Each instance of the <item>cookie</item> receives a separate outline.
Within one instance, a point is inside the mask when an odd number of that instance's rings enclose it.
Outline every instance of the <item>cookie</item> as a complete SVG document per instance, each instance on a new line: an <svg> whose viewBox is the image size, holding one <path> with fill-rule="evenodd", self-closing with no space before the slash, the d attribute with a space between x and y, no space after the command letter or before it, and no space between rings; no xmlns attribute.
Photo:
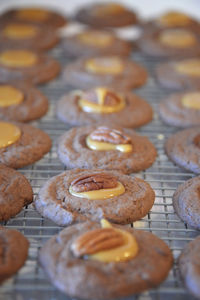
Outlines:
<svg viewBox="0 0 200 300"><path fill-rule="evenodd" d="M147 168L150 167L156 158L156 150L154 146L147 137L137 135L132 129L115 129L103 126L99 127L95 126L87 126L89 127L72 128L60 137L58 147L58 155L61 161L69 168L85 168L89 169L94 168L99 168L111 170L117 170L126 173L138 172Z"/></svg>
<svg viewBox="0 0 200 300"><path fill-rule="evenodd" d="M75 18L77 21L93 27L97 27L101 28L108 27L122 27L127 26L138 23L137 17L135 12L118 3L97 3L93 4L90 4L81 9L76 13Z"/></svg>
<svg viewBox="0 0 200 300"><path fill-rule="evenodd" d="M64 172L48 180L40 190L37 198L34 203L37 210L41 215L50 219L59 225L64 226L74 223L82 222L88 220L97 221L104 217L114 223L125 224L131 223L145 216L151 208L154 202L155 194L150 185L143 180L125 175L120 172L95 169L86 170L84 169L72 169Z"/></svg>
<svg viewBox="0 0 200 300"><path fill-rule="evenodd" d="M45 26L41 26L33 24L28 24L24 22L12 22L0 24L0 45L12 49L16 49L27 48L38 51L43 50L47 50L53 48L59 42L59 38L53 30L49 30L49 28Z"/></svg>
<svg viewBox="0 0 200 300"><path fill-rule="evenodd" d="M165 63L159 64L156 69L156 76L159 83L163 86L170 89L190 89L194 90L196 89L198 90L200 86L200 59L198 58L189 58L191 59L186 59L174 61L169 61Z"/></svg>
<svg viewBox="0 0 200 300"><path fill-rule="evenodd" d="M128 56L131 51L131 47L130 43L117 37L111 32L107 31L89 29L82 32L69 37L63 39L63 43L64 54L70 57L75 58L95 56L104 55L111 55Z"/></svg>
<svg viewBox="0 0 200 300"><path fill-rule="evenodd" d="M60 66L58 62L52 58L44 54L39 53L31 50L23 49L14 49L14 51L10 48L6 50L0 50L0 81L3 82L14 80L20 80L30 82L34 84L38 84L46 82L51 80L57 76L60 70Z"/></svg>
<svg viewBox="0 0 200 300"><path fill-rule="evenodd" d="M81 89L86 89L95 87L100 85L113 87L115 89L121 89L125 90L135 88L141 86L145 84L147 79L147 72L143 67L136 63L130 60L121 57L115 56L110 56L98 57L99 56L90 58L80 59L69 64L64 68L63 75L63 81L69 85L76 88Z"/></svg>
<svg viewBox="0 0 200 300"><path fill-rule="evenodd" d="M193 127L195 128L186 129L176 133L169 137L165 144L165 149L166 153L171 160L176 164L181 167L197 174L200 174L200 127Z"/></svg>
<svg viewBox="0 0 200 300"><path fill-rule="evenodd" d="M0 162L10 167L15 168L19 168L33 163L40 159L50 150L51 146L51 141L49 137L46 133L39 129L32 126L20 123L8 122L0 122Z"/></svg>
<svg viewBox="0 0 200 300"><path fill-rule="evenodd" d="M16 273L24 264L27 258L28 254L29 243L28 241L21 233L16 230L12 230L1 227L0 230L0 249L1 253L0 274L0 282L2 282Z"/></svg>
<svg viewBox="0 0 200 300"><path fill-rule="evenodd" d="M173 203L174 209L177 214L184 222L193 227L199 230L200 230L200 192L199 194L200 188L200 176L193 178L180 185L176 191L173 196Z"/></svg>
<svg viewBox="0 0 200 300"><path fill-rule="evenodd" d="M28 122L40 118L45 115L48 109L48 101L46 97L38 90L30 85L31 84L27 84L20 82L8 82L4 84L0 84L0 120L10 120L22 122Z"/></svg>
<svg viewBox="0 0 200 300"><path fill-rule="evenodd" d="M166 124L179 127L183 127L183 128L195 126L200 125L200 92L194 91L193 92L183 93L178 93L170 95L159 104L159 113L161 117L161 118Z"/></svg>
<svg viewBox="0 0 200 300"><path fill-rule="evenodd" d="M125 92L117 93L114 89L98 87L98 88L85 91L75 91L62 96L57 105L57 116L62 121L70 124L73 126L77 126L95 124L100 123L98 124L110 125L112 126L117 125L123 127L139 127L151 121L153 117L153 112L151 106L144 100L138 96L129 92Z"/></svg>
<svg viewBox="0 0 200 300"><path fill-rule="evenodd" d="M200 40L198 34L191 30L187 29L175 28L169 29L163 29L145 33L138 39L137 44L140 50L144 53L150 56L161 57L187 57L196 56L200 54Z"/></svg>
<svg viewBox="0 0 200 300"><path fill-rule="evenodd" d="M16 215L21 211L23 207L31 203L33 199L33 194L31 186L25 176L24 176L15 170L9 168L2 164L0 164L0 183L1 181L0 190L0 195L1 199L0 208L0 221L7 221L12 217Z"/></svg>
<svg viewBox="0 0 200 300"><path fill-rule="evenodd" d="M39 261L53 285L72 298L91 299L112 299L121 298L132 294L136 294L154 287L160 284L167 276L173 262L173 258L169 247L160 239L152 233L121 226L113 226L110 228L100 228L99 224L91 222L84 223L71 226L62 230L58 235L54 236L44 244L39 253ZM116 261L106 262L98 260L96 257L104 254L104 256L113 254L113 261L116 256L116 251L120 251L123 246L126 250L127 244L123 242L120 248L120 239L124 236L128 236L135 252L133 256L124 261ZM87 234L88 241L85 245L86 252L92 252L96 254L86 255L79 257L74 246ZM93 251L88 251L88 243L94 242L94 246ZM79 244L79 255L84 246ZM98 233L99 240L94 237L95 232ZM114 241L119 243L113 245ZM115 235L116 239L111 238ZM106 240L102 240L105 236Z"/></svg>
<svg viewBox="0 0 200 300"><path fill-rule="evenodd" d="M63 26L67 24L67 19L59 13L51 10L38 7L23 7L21 8L17 8L5 11L1 16L0 18L0 22L4 23L15 22L19 22L19 21L42 26L47 25L52 31L52 27L56 29Z"/></svg>
<svg viewBox="0 0 200 300"><path fill-rule="evenodd" d="M188 243L184 248L179 258L178 262L180 273L186 287L193 295L199 299L200 297L200 237L199 235L196 239Z"/></svg>

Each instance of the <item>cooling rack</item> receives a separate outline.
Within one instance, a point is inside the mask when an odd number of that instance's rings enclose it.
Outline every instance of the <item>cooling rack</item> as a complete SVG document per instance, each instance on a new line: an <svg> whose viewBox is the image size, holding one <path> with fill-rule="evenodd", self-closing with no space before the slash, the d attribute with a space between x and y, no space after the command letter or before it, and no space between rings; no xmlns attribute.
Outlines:
<svg viewBox="0 0 200 300"><path fill-rule="evenodd" d="M145 218L130 225L136 228L152 232L165 241L170 247L176 260L182 248L186 244L197 236L198 232L181 222L174 212L172 204L172 196L177 186L194 175L188 172L182 170L169 161L165 154L163 145L165 141L176 129L165 125L159 120L157 112L159 101L171 92L158 86L153 76L154 72L155 64L159 62L157 59L152 59L146 58L139 53L135 52L132 55L132 59L144 65L149 70L149 79L147 84L142 88L134 91L147 100L152 106L154 110L154 120L148 125L136 130L142 135L148 136L157 148L158 154L157 160L152 167L135 175L149 182L156 193L156 198L154 206ZM19 271L17 275L6 281L0 288L0 300L34 300L38 299L47 300L67 300L72 299L62 294L51 285L39 265L37 259L39 250L43 243L53 235L59 232L61 228L50 221L40 216L35 210L33 205L29 205L19 214L3 225L9 228L14 228L20 231L29 239L30 243L29 257L24 267ZM50 106L48 114L39 121L32 124L42 129L50 135L53 142L53 146L51 150L43 159L36 163L20 170L29 180L34 190L34 196L36 196L41 186L50 178L66 169L58 159L56 149L57 138L66 131L69 127L57 120L55 114L56 103L63 94L69 91L60 78L44 86L40 87L41 91L48 97ZM194 299L184 288L180 280L176 263L175 263L166 281L156 289L153 289L142 294L126 298L127 300L134 299L146 300L151 299L176 299L187 300ZM64 57L61 48L57 47L50 54L60 61L62 67L69 61Z"/></svg>

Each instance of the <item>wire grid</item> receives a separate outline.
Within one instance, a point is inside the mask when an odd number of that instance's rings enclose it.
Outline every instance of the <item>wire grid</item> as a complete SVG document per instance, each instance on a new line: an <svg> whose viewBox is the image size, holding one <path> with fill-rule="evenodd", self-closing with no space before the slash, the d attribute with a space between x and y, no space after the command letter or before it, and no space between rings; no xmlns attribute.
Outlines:
<svg viewBox="0 0 200 300"><path fill-rule="evenodd" d="M150 183L156 194L155 204L147 216L131 225L137 228L152 232L164 240L170 247L176 260L183 246L197 236L198 232L181 222L174 212L172 202L172 196L177 186L194 175L188 172L182 170L169 161L165 154L163 145L166 138L177 130L173 128L165 125L158 119L157 110L159 101L170 92L158 86L155 81L153 74L155 65L159 61L156 59L148 59L138 53L132 53L132 59L139 62L147 68L150 74L148 82L143 88L136 90L136 93L140 95L150 102L154 109L154 120L148 125L137 130L140 134L148 136L157 148L158 154L156 161L152 167L135 175ZM38 252L43 243L53 235L59 232L61 228L51 221L45 219L39 215L31 204L27 207L19 214L3 225L9 228L14 228L20 231L29 239L30 243L29 257L24 267L19 271L17 275L6 281L0 288L0 300L6 299L27 300L43 299L44 300L71 299L58 291L51 285L37 262ZM50 107L48 114L39 121L32 123L47 132L51 137L53 141L53 146L50 152L42 159L37 163L19 170L29 179L34 191L34 196L36 196L41 186L50 178L62 172L65 168L59 160L57 156L57 149L56 142L58 137L70 128L58 120L55 115L56 104L61 95L69 91L60 78L40 88L49 99ZM176 262L175 263L166 281L157 288L138 295L127 298L125 299L188 299L194 299L184 288L179 278ZM57 47L50 54L60 61L62 67L69 61L64 57L61 49Z"/></svg>

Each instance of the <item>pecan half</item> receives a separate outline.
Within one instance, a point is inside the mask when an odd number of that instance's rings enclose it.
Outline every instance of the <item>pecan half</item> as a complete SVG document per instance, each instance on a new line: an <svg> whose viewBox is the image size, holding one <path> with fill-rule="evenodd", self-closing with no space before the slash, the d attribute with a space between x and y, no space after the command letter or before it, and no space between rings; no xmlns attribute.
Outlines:
<svg viewBox="0 0 200 300"><path fill-rule="evenodd" d="M71 246L71 249L74 255L74 256L79 257L96 253L100 251L108 250L119 246L123 245L124 241L123 235L118 231L113 228L100 228L102 229L97 229L89 231L82 235L74 241Z"/></svg>
<svg viewBox="0 0 200 300"><path fill-rule="evenodd" d="M117 180L115 177L105 173L97 173L93 174L80 176L75 179L71 182L71 186L74 191L77 192L84 192L102 189L115 188L117 185Z"/></svg>
<svg viewBox="0 0 200 300"><path fill-rule="evenodd" d="M107 127L102 126L100 127L99 127L94 131L90 134L90 138L93 140L101 142L106 142L114 144L131 144L131 138L128 136L127 136L120 131L119 130L111 129Z"/></svg>
<svg viewBox="0 0 200 300"><path fill-rule="evenodd" d="M197 146L199 149L200 147L200 134L198 134L194 139L193 141L196 147Z"/></svg>
<svg viewBox="0 0 200 300"><path fill-rule="evenodd" d="M120 103L121 99L120 98L115 92L111 90L107 90L105 94L104 93L103 105L108 106L114 106ZM96 90L91 90L83 94L82 98L86 99L90 102L94 103L99 104L100 100L99 98L98 89L94 89Z"/></svg>

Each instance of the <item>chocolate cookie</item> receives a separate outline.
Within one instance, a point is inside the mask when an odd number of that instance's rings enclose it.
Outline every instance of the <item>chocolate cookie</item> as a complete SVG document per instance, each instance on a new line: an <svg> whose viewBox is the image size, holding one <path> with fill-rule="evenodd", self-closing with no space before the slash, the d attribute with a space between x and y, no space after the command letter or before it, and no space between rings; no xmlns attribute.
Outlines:
<svg viewBox="0 0 200 300"><path fill-rule="evenodd" d="M151 166L156 157L156 149L147 137L139 136L131 129L118 130L106 127L87 126L89 127L72 128L60 137L58 147L58 155L61 161L69 168L99 168L111 170L117 170L126 173L138 172ZM107 147L107 151L103 147Z"/></svg>
<svg viewBox="0 0 200 300"><path fill-rule="evenodd" d="M188 57L195 56L200 54L200 40L198 34L191 30L187 29L176 29L173 28L171 29L158 30L154 31L145 33L138 39L137 44L141 51L146 54L151 56L160 57Z"/></svg>
<svg viewBox="0 0 200 300"><path fill-rule="evenodd" d="M39 260L42 266L53 285L54 285L63 292L71 297L87 299L104 299L121 298L129 295L138 293L156 286L160 284L167 276L173 262L173 258L169 247L160 239L156 236L148 232L142 231L120 226L113 226L114 230L123 230L123 232L130 235L135 241L138 247L138 251L136 255L128 261L122 262L111 262L107 263L93 259L88 259L77 257L72 253L72 244L78 240L82 235L95 230L99 232L100 228L99 224L91 222L84 222L86 223L71 226L62 230L58 235L54 236L44 244L39 253Z"/></svg>
<svg viewBox="0 0 200 300"><path fill-rule="evenodd" d="M0 51L0 81L3 82L14 80L21 80L33 83L34 84L38 84L46 82L51 80L57 76L60 70L60 67L58 62L52 58L44 54L41 54L31 50L24 49L20 49L14 50L9 49L5 50L5 49Z"/></svg>
<svg viewBox="0 0 200 300"><path fill-rule="evenodd" d="M51 141L49 137L46 133L39 129L32 126L18 123L14 123L0 122L0 162L10 167L15 168L20 168L27 165L31 164L42 158L44 154L46 154L50 150L51 146Z"/></svg>
<svg viewBox="0 0 200 300"><path fill-rule="evenodd" d="M87 92L80 91L76 92L76 91L64 95L59 101L57 107L57 115L59 119L74 126L97 124L97 123L112 126L117 125L123 127L129 127L133 128L141 126L151 121L153 116L153 112L151 106L144 100L138 96L129 92L117 93L113 90L108 88L98 88L86 91Z"/></svg>
<svg viewBox="0 0 200 300"><path fill-rule="evenodd" d="M185 129L185 130L178 132L174 134L166 141L165 145L165 149L166 153L171 160L176 164L185 169L200 175L200 127L196 127L196 128Z"/></svg>
<svg viewBox="0 0 200 300"><path fill-rule="evenodd" d="M91 4L86 6L78 11L75 16L75 20L93 27L97 27L101 28L108 27L122 27L130 25L135 24L138 22L136 14L133 10L130 10L122 5L117 3L94 3L96 4Z"/></svg>
<svg viewBox="0 0 200 300"><path fill-rule="evenodd" d="M131 47L130 43L126 41L116 37L112 32L106 31L95 30L89 29L91 30L86 30L78 34L63 39L63 46L64 52L67 56L75 58L95 56L104 55L111 55L128 56L131 51Z"/></svg>
<svg viewBox="0 0 200 300"><path fill-rule="evenodd" d="M13 275L14 274L23 266L27 258L28 254L29 243L27 239L19 232L15 230L6 229L2 227L0 229L0 250L1 254L0 273L0 282L2 282Z"/></svg>
<svg viewBox="0 0 200 300"><path fill-rule="evenodd" d="M173 94L162 101L159 105L159 112L162 119L165 123L171 125L184 128L194 126L200 125L200 92L190 92L188 93L181 93Z"/></svg>
<svg viewBox="0 0 200 300"><path fill-rule="evenodd" d="M64 69L63 74L63 78L64 82L73 87L81 89L86 89L95 87L100 85L113 87L115 89L123 89L125 90L135 88L141 86L145 84L147 79L147 72L143 67L136 63L127 59L121 57L113 56L105 56L103 57L94 57L85 59L81 59L71 63L67 65Z"/></svg>
<svg viewBox="0 0 200 300"><path fill-rule="evenodd" d="M180 274L183 280L185 285L190 292L196 297L199 299L200 297L200 236L197 237L197 238L186 245L183 250L180 256L178 261L180 272Z"/></svg>
<svg viewBox="0 0 200 300"><path fill-rule="evenodd" d="M28 24L24 22L12 22L0 24L0 45L12 49L16 49L27 48L37 50L47 50L54 47L59 41L59 38L53 30L49 30L49 27L36 25Z"/></svg>
<svg viewBox="0 0 200 300"><path fill-rule="evenodd" d="M191 59L187 59L174 61L163 63L158 65L156 69L156 74L158 82L163 86L167 88L174 89L182 89L182 88L195 90L196 89L198 90L200 86L200 59L198 58L193 58Z"/></svg>
<svg viewBox="0 0 200 300"><path fill-rule="evenodd" d="M131 223L141 218L147 214L154 203L155 195L149 184L142 180L137 178L128 176L116 171L110 171L95 169L86 170L82 169L75 169L73 170L66 171L48 180L41 189L34 203L37 210L41 215L52 220L59 225L64 226L74 223L90 220L97 221L102 218L106 218L114 223L125 224ZM94 199L89 199L88 193L84 194L80 193L80 191L97 191L93 195L98 197ZM117 195L115 193L117 188ZM104 194L106 191L106 197ZM74 191L79 191L75 193Z"/></svg>
<svg viewBox="0 0 200 300"><path fill-rule="evenodd" d="M199 230L200 230L200 176L193 178L180 185L176 191L173 196L173 205L176 212L179 217L185 222L191 226Z"/></svg>
<svg viewBox="0 0 200 300"><path fill-rule="evenodd" d="M3 23L16 22L21 21L26 22L32 24L36 24L42 26L46 25L50 28L58 28L63 26L66 25L67 21L66 17L62 16L60 13L46 9L38 7L24 7L20 8L17 8L9 10L8 10L1 15L0 20Z"/></svg>
<svg viewBox="0 0 200 300"><path fill-rule="evenodd" d="M2 164L0 164L0 183L1 181L0 190L0 195L1 199L0 208L0 221L6 221L10 219L12 217L16 215L21 211L23 207L31 203L33 199L33 194L32 189L27 179L21 174L15 170L9 168Z"/></svg>
<svg viewBox="0 0 200 300"><path fill-rule="evenodd" d="M34 120L39 118L46 114L48 107L48 101L46 97L38 90L30 85L20 82L8 82L4 84L0 84L0 120L10 120L22 122L26 122Z"/></svg>

